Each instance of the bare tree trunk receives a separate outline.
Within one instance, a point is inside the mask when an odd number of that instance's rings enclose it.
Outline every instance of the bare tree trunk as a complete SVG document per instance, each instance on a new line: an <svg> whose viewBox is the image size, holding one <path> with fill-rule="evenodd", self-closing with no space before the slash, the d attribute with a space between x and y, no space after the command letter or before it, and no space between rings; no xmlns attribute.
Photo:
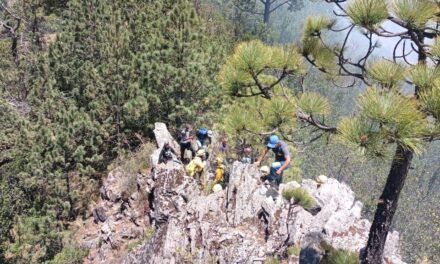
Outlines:
<svg viewBox="0 0 440 264"><path fill-rule="evenodd" d="M413 156L413 152L405 149L401 146L398 146L396 150L384 189L380 197L377 207L372 225L370 229L367 246L361 260L361 264L381 264L382 262L383 255L385 244L390 226L397 207L400 193L403 188Z"/></svg>
<svg viewBox="0 0 440 264"><path fill-rule="evenodd" d="M271 0L266 0L264 3L264 14L263 14L264 16L263 21L265 25L269 24L270 15L271 11Z"/></svg>

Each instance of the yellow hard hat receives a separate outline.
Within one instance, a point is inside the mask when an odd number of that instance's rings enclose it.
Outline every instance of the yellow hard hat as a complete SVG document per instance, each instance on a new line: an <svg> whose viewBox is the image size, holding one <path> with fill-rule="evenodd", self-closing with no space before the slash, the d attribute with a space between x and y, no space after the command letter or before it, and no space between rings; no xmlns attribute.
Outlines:
<svg viewBox="0 0 440 264"><path fill-rule="evenodd" d="M200 156L198 157L203 156L205 155L205 150L203 149L199 149L197 152L197 156Z"/></svg>
<svg viewBox="0 0 440 264"><path fill-rule="evenodd" d="M220 156L219 155L216 159L216 163L221 164L223 163L223 158Z"/></svg>
<svg viewBox="0 0 440 264"><path fill-rule="evenodd" d="M220 184L216 184L212 187L214 188L212 189L214 193L221 191L222 191L222 186Z"/></svg>
<svg viewBox="0 0 440 264"><path fill-rule="evenodd" d="M270 172L270 168L267 166L263 166L260 168L260 172L264 175L268 175Z"/></svg>

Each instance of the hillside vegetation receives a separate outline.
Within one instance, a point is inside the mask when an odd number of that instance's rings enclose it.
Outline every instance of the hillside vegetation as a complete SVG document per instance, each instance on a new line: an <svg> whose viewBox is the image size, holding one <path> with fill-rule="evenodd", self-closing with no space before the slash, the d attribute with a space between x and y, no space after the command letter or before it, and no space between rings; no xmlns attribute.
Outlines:
<svg viewBox="0 0 440 264"><path fill-rule="evenodd" d="M440 134L440 73L437 66L440 59L438 4L427 0L397 1L391 6L380 0L324 1L183 0L125 1L95 0L5 0L0 3L0 263L62 263L69 259L79 261L85 254L72 242L74 221L90 216L89 205L97 200L104 176L118 164L153 140L154 122L164 122L175 137L187 123L195 127L208 127L229 140L230 160L241 159L245 146L252 146L253 158L264 148L263 142L268 135L276 134L287 143L293 157L292 164L285 174L285 180L308 178L324 174L349 184L364 206L363 215L373 222L365 263L378 263L370 255L380 255L388 231L397 230L401 233L403 258L409 263L423 261L440 264L440 193L439 140ZM394 50L381 49L381 42L396 46ZM403 31L387 29L388 22L396 24ZM334 7L342 16L336 16L330 12ZM145 169L145 163L131 166Z"/></svg>

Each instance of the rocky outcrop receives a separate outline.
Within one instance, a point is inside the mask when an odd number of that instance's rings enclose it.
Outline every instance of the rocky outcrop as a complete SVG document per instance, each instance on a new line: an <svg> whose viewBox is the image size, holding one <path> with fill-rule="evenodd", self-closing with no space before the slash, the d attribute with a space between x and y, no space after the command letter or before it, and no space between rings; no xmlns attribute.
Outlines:
<svg viewBox="0 0 440 264"><path fill-rule="evenodd" d="M180 155L180 147L177 141L175 141L171 134L169 132L165 124L163 123L159 122L155 123L155 128L153 131L156 139L157 145L158 148L152 153L151 158L150 165L151 163L153 167L157 165L159 158L160 153L164 144L168 142L171 146L176 152L179 157Z"/></svg>
<svg viewBox="0 0 440 264"><path fill-rule="evenodd" d="M354 194L348 186L333 179L320 176L319 181L307 180L282 184L279 192L261 183L258 169L253 165L247 165L237 162L232 165L228 187L224 190L206 195L206 191L201 188L193 178L187 176L182 165L172 162L157 165L151 173L138 175L138 191L129 198L130 204L124 206L125 195L118 186L118 179L123 178L123 174L116 171L110 173L101 191L102 203L96 205L87 223L96 227L95 232L83 237L83 241L94 254L89 255L85 263L123 263L127 264L162 263L264 263L269 256L282 259L284 263L320 263L326 252L322 246L323 242L335 248L359 252L366 243L370 222L361 218L362 204L354 199ZM318 210L307 210L284 199L280 194L284 188L297 188L301 185L316 201ZM399 245L399 236L396 231L389 234L385 250L385 264L400 264ZM127 250L127 241L137 241L137 245ZM152 226L155 231L151 237L145 235ZM294 247L298 249L296 255L292 253Z"/></svg>
<svg viewBox="0 0 440 264"><path fill-rule="evenodd" d="M229 186L226 190L205 196L201 194L194 180L186 176L180 167L162 167L152 175L155 180L153 207L151 215L156 225L156 232L152 239L132 252L125 259L123 263L263 263L267 256L275 256L288 260L292 263L318 263L323 254L318 246L323 240L334 247L357 252L365 245L370 224L367 220L361 218L362 204L354 199L354 194L348 186L333 179L319 185L313 180L304 180L301 185L315 198L321 209L315 216L301 207L289 203L277 193L261 184L258 171L253 165L245 165L236 161L233 166ZM389 235L385 253L386 263L401 263L398 248L399 237L396 231ZM287 249L294 245L301 247L300 256L287 256Z"/></svg>
<svg viewBox="0 0 440 264"><path fill-rule="evenodd" d="M109 173L107 177L103 180L103 184L100 190L100 199L94 204L90 206L90 214L88 218L77 221L76 240L80 242L80 246L89 252L88 256L83 260L84 264L100 263L115 264L119 264L127 253L129 247L135 244L148 234L150 227L150 222L148 214L148 204L147 187L149 182L144 174L138 174L137 179L138 183L144 184L132 193L128 193L126 186L126 175L119 168Z"/></svg>

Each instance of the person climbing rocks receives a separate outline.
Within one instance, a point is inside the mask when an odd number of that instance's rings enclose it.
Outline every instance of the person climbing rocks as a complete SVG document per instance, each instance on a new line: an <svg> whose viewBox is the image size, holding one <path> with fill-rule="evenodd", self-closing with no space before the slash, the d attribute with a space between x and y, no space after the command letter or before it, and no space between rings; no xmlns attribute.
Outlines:
<svg viewBox="0 0 440 264"><path fill-rule="evenodd" d="M215 167L216 165L215 176L214 185L219 185L224 189L226 188L229 182L229 178L230 174L228 170L226 164L225 166L225 161L223 157L219 156L216 158Z"/></svg>
<svg viewBox="0 0 440 264"><path fill-rule="evenodd" d="M166 163L169 161L174 160L179 161L175 158L177 154L175 150L171 146L169 143L170 142L165 142L159 155L159 159L158 163Z"/></svg>
<svg viewBox="0 0 440 264"><path fill-rule="evenodd" d="M262 166L260 169L260 173L262 174L262 178L265 179L270 173L270 168L267 166Z"/></svg>
<svg viewBox="0 0 440 264"><path fill-rule="evenodd" d="M201 178L202 173L203 174L206 164L205 160L206 154L204 150L205 149L199 149L197 152L196 157L186 166L186 170L189 176L194 177L195 177L199 184L200 182Z"/></svg>
<svg viewBox="0 0 440 264"><path fill-rule="evenodd" d="M267 154L269 150L272 150L275 155L275 162L271 165L269 174L267 178L270 182L274 182L278 187L282 182L283 171L288 168L290 163L291 159L287 144L283 141L279 140L278 136L274 135L271 135L268 143L266 147L260 156L254 164L258 167Z"/></svg>
<svg viewBox="0 0 440 264"><path fill-rule="evenodd" d="M199 149L205 146L205 142L208 137L208 130L205 128L199 128L201 129L197 129L196 134L196 140L198 148Z"/></svg>
<svg viewBox="0 0 440 264"><path fill-rule="evenodd" d="M227 141L227 137L226 136L222 136L218 144L218 150L219 154L226 158L224 159L227 161L229 157L229 149Z"/></svg>
<svg viewBox="0 0 440 264"><path fill-rule="evenodd" d="M262 166L259 171L260 171L261 175L260 180L265 184L270 184L269 180L268 179L268 178L270 174L270 167L268 166Z"/></svg>
<svg viewBox="0 0 440 264"><path fill-rule="evenodd" d="M226 136L222 136L219 143L218 149L221 154L226 154L228 151L227 137Z"/></svg>
<svg viewBox="0 0 440 264"><path fill-rule="evenodd" d="M247 164L251 164L252 162L252 150L251 145L250 147L249 145L244 147L243 152L242 163Z"/></svg>
<svg viewBox="0 0 440 264"><path fill-rule="evenodd" d="M197 150L202 149L204 149L206 157L205 156L206 161L209 157L208 146L211 141L213 133L212 131L205 128L201 128L197 130L196 135Z"/></svg>
<svg viewBox="0 0 440 264"><path fill-rule="evenodd" d="M212 130L208 130L207 135L207 139L208 141L206 143L207 145L211 145L213 138L214 134Z"/></svg>
<svg viewBox="0 0 440 264"><path fill-rule="evenodd" d="M181 156L181 160L182 162L185 161L185 152L186 150L190 150L192 154L192 159L194 159L196 153L191 144L191 142L193 139L193 137L191 135L192 128L190 125L186 125L184 129L181 131L180 136L180 144Z"/></svg>
<svg viewBox="0 0 440 264"><path fill-rule="evenodd" d="M224 181L225 168L223 158L219 156L219 157L216 158L215 163L216 168L215 173L215 181L214 179L215 184L222 184Z"/></svg>

